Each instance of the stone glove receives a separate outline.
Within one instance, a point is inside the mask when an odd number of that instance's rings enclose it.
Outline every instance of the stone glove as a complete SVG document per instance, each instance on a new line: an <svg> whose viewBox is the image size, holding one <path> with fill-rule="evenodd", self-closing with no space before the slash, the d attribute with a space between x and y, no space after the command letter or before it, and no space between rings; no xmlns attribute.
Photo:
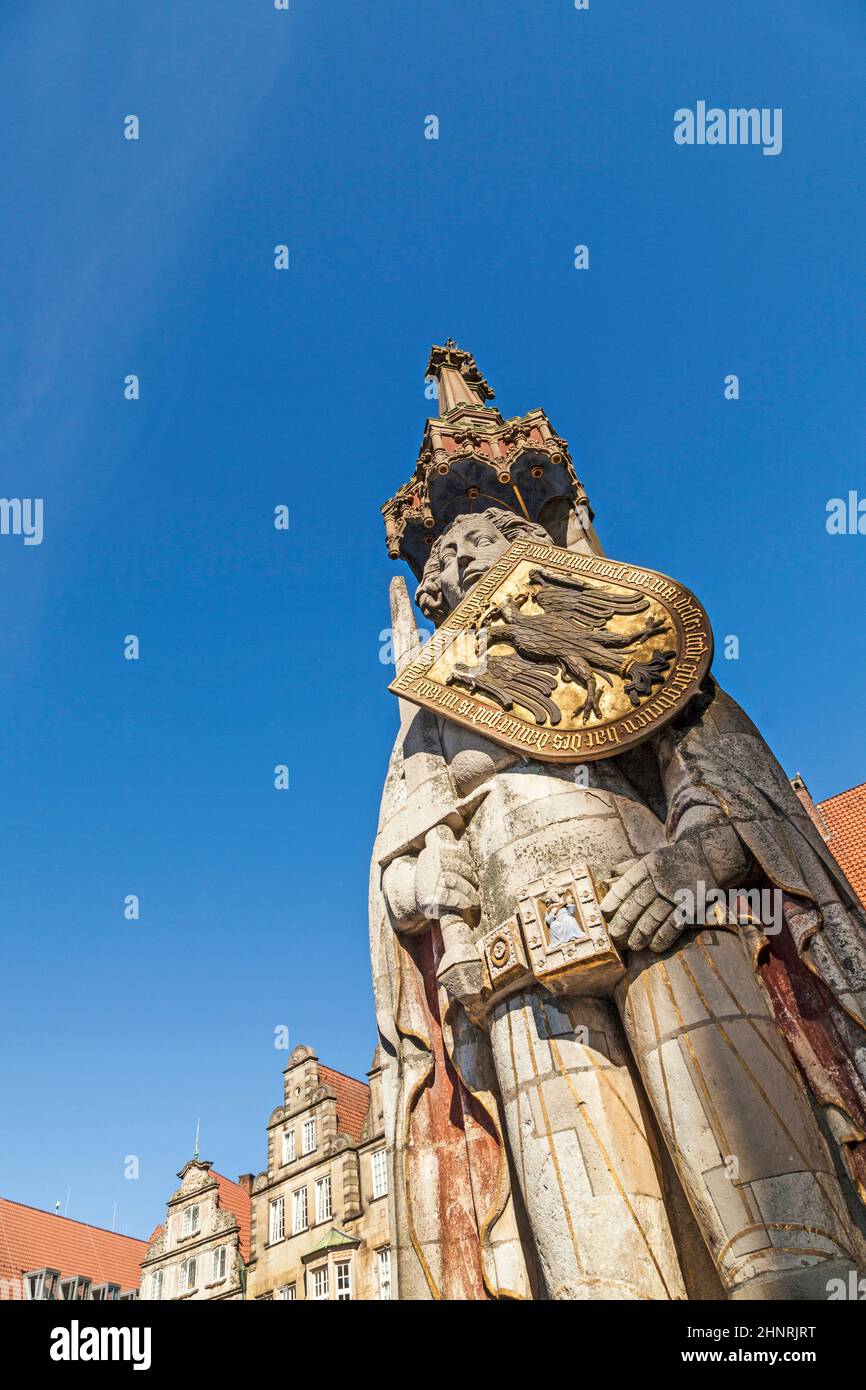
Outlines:
<svg viewBox="0 0 866 1390"><path fill-rule="evenodd" d="M695 921L694 907L702 889L705 897L715 890L740 882L750 867L751 859L731 826L722 822L687 836L642 857L617 866L620 876L601 902L601 909L609 919L609 931L613 939L625 943L633 950L649 949L659 953L671 947L686 927L705 925Z"/></svg>
<svg viewBox="0 0 866 1390"><path fill-rule="evenodd" d="M417 857L413 855L403 855L394 859L385 867L382 877L383 894L391 914L394 929L400 933L414 934L421 931L426 925L425 918L418 908L415 881Z"/></svg>
<svg viewBox="0 0 866 1390"><path fill-rule="evenodd" d="M458 915L468 922L477 921L480 909L477 874L469 849L463 841L457 841L449 827L443 824L428 831L424 848L418 858L415 871L415 891L418 908L425 918L439 920Z"/></svg>

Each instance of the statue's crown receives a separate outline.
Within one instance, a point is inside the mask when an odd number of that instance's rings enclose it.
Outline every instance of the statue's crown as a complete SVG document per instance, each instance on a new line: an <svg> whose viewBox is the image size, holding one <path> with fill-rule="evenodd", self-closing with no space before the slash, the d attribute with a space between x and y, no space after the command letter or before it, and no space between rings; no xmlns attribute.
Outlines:
<svg viewBox="0 0 866 1390"><path fill-rule="evenodd" d="M566 442L555 433L542 409L506 420L497 410L484 407L495 396L472 356L449 338L443 346L432 346L425 375L437 383L439 415L427 421L414 474L382 508L390 556L406 560L419 578L434 540L460 515L496 504L544 526L547 505L562 498L589 508L585 492L575 473Z"/></svg>

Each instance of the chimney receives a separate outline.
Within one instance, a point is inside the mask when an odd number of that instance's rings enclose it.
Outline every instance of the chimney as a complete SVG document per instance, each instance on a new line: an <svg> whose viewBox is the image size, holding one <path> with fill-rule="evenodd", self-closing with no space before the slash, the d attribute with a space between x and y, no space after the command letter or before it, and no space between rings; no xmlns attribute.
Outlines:
<svg viewBox="0 0 866 1390"><path fill-rule="evenodd" d="M254 1175L250 1173L246 1173L239 1176L237 1180L239 1186L249 1195L251 1195L254 1181Z"/></svg>
<svg viewBox="0 0 866 1390"><path fill-rule="evenodd" d="M812 820L825 842L829 842L832 837L831 830L817 805L813 801L804 778L798 771L790 780L791 786L807 813Z"/></svg>

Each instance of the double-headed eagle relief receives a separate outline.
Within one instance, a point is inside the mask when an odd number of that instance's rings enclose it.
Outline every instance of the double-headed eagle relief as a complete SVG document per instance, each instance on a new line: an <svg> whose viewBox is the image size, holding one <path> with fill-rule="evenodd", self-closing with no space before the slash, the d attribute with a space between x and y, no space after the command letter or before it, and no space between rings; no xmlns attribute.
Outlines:
<svg viewBox="0 0 866 1390"><path fill-rule="evenodd" d="M678 712L699 687L712 659L712 635L706 614L692 594L674 581L651 571L518 539L451 614L391 689L449 718L477 729L496 741L552 761L604 756L643 739Z"/></svg>
<svg viewBox="0 0 866 1390"><path fill-rule="evenodd" d="M485 612L477 623L486 646L508 644L516 656L493 656L473 669L457 666L447 682L488 694L508 712L518 703L533 713L538 724L560 725L564 711L550 697L561 683L573 683L585 692L585 701L574 711L586 725L592 717L603 720L601 680L612 688L617 677L634 708L662 681L677 650L660 647L641 660L638 654L648 640L671 632L666 619L651 616L650 600L639 594L618 594L579 580L534 569L529 572L527 588L511 599L506 597ZM615 617L630 620L628 631L616 631L608 625Z"/></svg>

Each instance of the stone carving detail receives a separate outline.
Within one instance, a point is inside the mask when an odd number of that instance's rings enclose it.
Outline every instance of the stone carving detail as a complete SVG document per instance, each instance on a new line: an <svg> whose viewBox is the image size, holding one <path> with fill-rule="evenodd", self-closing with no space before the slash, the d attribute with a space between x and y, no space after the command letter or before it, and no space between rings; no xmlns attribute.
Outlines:
<svg viewBox="0 0 866 1390"><path fill-rule="evenodd" d="M148 1248L147 1255L147 1260L155 1259L165 1252L166 1244L166 1236L165 1227L161 1226Z"/></svg>
<svg viewBox="0 0 866 1390"><path fill-rule="evenodd" d="M481 947L486 964L490 990L499 991L507 985L526 981L531 972L524 945L516 918L509 918L482 938Z"/></svg>
<svg viewBox="0 0 866 1390"><path fill-rule="evenodd" d="M209 1171L210 1164L204 1165L193 1159L184 1171L180 1186L173 1195L172 1200L179 1198L201 1193L209 1188L215 1188L217 1184Z"/></svg>
<svg viewBox="0 0 866 1390"><path fill-rule="evenodd" d="M555 995L609 994L624 972L621 958L608 932L588 865L580 864L549 879L533 881L518 897L518 913L481 937L480 949L487 973L478 998L464 998L463 1002L475 1022L480 1022L495 1001L540 982Z"/></svg>
<svg viewBox="0 0 866 1390"><path fill-rule="evenodd" d="M237 1218L234 1214L215 1205L213 1212L213 1220L212 1229L215 1231L235 1231L238 1227L238 1223Z"/></svg>

